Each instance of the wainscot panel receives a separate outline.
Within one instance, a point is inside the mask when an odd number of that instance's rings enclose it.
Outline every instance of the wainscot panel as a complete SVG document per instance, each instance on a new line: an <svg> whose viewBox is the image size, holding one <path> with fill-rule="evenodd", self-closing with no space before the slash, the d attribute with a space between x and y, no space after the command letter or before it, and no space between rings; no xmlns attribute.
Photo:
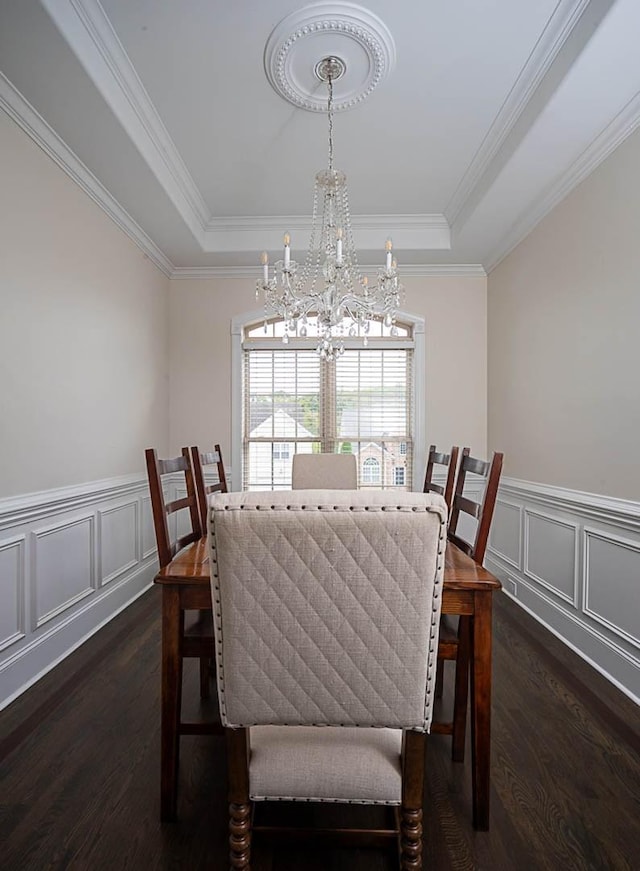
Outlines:
<svg viewBox="0 0 640 871"><path fill-rule="evenodd" d="M485 563L503 581L504 591L639 704L640 697L640 503L512 479L504 478L500 485L496 510Z"/></svg>
<svg viewBox="0 0 640 871"><path fill-rule="evenodd" d="M137 475L0 500L0 710L129 604L150 586L157 568L156 551L146 478Z"/></svg>

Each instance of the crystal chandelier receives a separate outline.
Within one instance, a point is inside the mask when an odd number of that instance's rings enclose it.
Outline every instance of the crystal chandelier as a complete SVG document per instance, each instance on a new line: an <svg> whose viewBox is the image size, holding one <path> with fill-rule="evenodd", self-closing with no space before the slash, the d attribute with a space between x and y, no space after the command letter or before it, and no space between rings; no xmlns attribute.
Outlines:
<svg viewBox="0 0 640 871"><path fill-rule="evenodd" d="M361 273L353 240L345 174L333 167L333 82L344 73L345 63L339 58L330 56L321 60L315 67L316 76L328 85L328 168L316 174L314 190L311 235L304 263L300 265L291 258L290 236L285 232L283 259L277 261L270 276L268 254L262 253L262 278L257 281L256 296L264 295L265 319L271 314L278 314L284 320L285 328L283 342L288 343L290 335L308 336L309 320L315 317L318 340L317 352L321 358L331 361L344 354L344 338L361 335L366 346L372 318L382 319L392 336L397 334L395 319L402 300L403 288L399 280L396 261L393 256L391 239L387 239L385 264L378 269L376 283L370 283L368 277Z"/></svg>

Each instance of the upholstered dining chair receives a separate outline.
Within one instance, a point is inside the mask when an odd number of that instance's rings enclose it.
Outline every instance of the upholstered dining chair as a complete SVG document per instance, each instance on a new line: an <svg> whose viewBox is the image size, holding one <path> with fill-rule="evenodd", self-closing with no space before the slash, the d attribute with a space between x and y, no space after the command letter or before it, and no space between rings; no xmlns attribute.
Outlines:
<svg viewBox="0 0 640 871"><path fill-rule="evenodd" d="M455 478L458 462L459 446L453 446L448 454L437 451L436 446L432 444L429 449L423 489L423 492L437 492L444 496L449 512L451 509ZM434 466L442 466L446 468L446 479L444 485L439 484L433 481Z"/></svg>
<svg viewBox="0 0 640 871"><path fill-rule="evenodd" d="M159 459L154 448L146 449L145 454L159 564L160 568L167 566L176 554L184 548L199 541L206 532L202 525L193 473L189 448L183 447L180 456L168 459ZM183 625L181 635L181 658L198 658L200 670L200 696L208 699L210 692L210 671L209 664L213 656L213 625L208 612L184 612L181 616ZM180 487L184 487L185 495L167 502L163 480L169 475L178 475L181 479ZM177 526L174 537L170 533L169 518L181 510L181 519L186 528L179 536Z"/></svg>
<svg viewBox="0 0 640 871"><path fill-rule="evenodd" d="M503 461L503 453L495 451L490 462L470 456L470 447L464 447L462 454L450 514L448 529L448 539L469 555L479 564L483 563L494 512ZM455 672L453 714L452 721L434 721L433 732L452 735L452 760L459 762L464 762L469 676L469 661L471 642L469 617L461 616L456 621L448 616L441 619L438 659L438 685L437 694L440 695L444 674L444 661L455 660ZM475 475L477 481L482 481L483 490L480 501L473 500L463 492L468 474ZM464 537L460 528L460 521L463 514L476 521L475 532Z"/></svg>
<svg viewBox="0 0 640 871"><path fill-rule="evenodd" d="M312 454L298 453L293 456L292 473L292 489L346 489L353 490L357 489L357 462L354 454L328 453Z"/></svg>
<svg viewBox="0 0 640 871"><path fill-rule="evenodd" d="M441 495L403 492L307 490L218 494L213 497L209 521L210 562L220 708L227 735L229 784L231 868L249 869L252 835L268 831L253 820L253 803L272 800L381 804L399 808L399 824L386 832L388 838L399 838L402 869L421 869L423 781L426 737L431 721L446 538L446 507ZM374 832L359 832L370 846ZM338 836L354 835L353 830L341 829ZM383 835L375 829L376 844ZM323 829L322 842L331 835Z"/></svg>
<svg viewBox="0 0 640 871"><path fill-rule="evenodd" d="M228 490L225 470L220 444L215 444L213 452L201 452L197 446L191 446L191 458L195 485L197 493L202 530L206 532L210 493L223 492ZM207 484L205 483L204 470L205 466L216 466L217 481Z"/></svg>

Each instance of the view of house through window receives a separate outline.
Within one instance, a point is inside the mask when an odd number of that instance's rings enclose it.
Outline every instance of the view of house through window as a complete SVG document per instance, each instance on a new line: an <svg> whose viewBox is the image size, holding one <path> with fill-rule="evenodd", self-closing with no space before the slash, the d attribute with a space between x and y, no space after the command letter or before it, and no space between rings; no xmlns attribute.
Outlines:
<svg viewBox="0 0 640 871"><path fill-rule="evenodd" d="M295 452L352 452L358 460L359 487L407 489L412 480L412 439L413 401L412 378L414 343L411 325L397 324L399 336L392 336L382 322L375 322L367 336L367 344L358 336L345 338L345 352L334 363L321 360L315 350L318 339L292 336L287 344L282 343L283 327L281 320L245 326L242 344L243 362L243 489L290 489L292 462Z"/></svg>

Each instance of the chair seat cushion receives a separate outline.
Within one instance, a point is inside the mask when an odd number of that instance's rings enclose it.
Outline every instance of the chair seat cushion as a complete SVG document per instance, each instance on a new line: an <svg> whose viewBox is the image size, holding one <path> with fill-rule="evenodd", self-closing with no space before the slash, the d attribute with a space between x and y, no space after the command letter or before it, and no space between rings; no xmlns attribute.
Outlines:
<svg viewBox="0 0 640 871"><path fill-rule="evenodd" d="M325 801L349 803L366 803L399 805L401 801L401 754L402 730L393 729L291 726L259 726L250 728L251 753L249 767L251 800Z"/></svg>

